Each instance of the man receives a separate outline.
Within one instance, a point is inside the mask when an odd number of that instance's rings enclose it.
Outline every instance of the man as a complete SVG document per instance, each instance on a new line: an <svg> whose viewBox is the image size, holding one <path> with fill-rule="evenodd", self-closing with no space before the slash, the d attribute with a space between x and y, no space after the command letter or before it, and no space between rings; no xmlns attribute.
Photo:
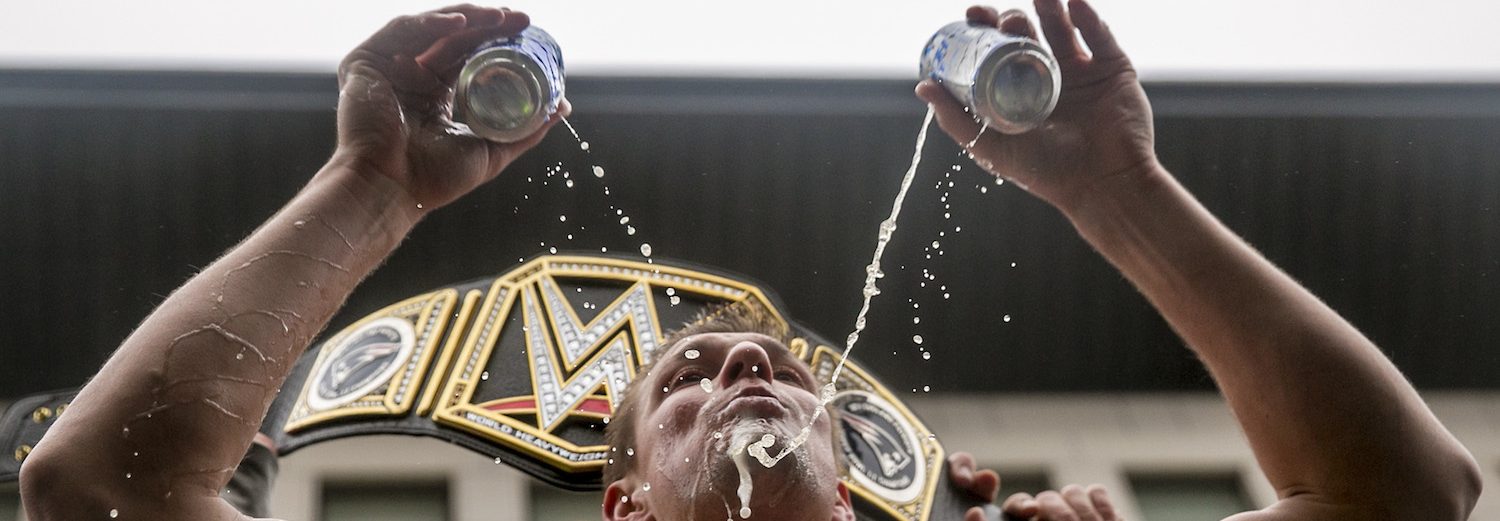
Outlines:
<svg viewBox="0 0 1500 521"><path fill-rule="evenodd" d="M502 145L481 140L448 119L450 88L466 52L481 41L519 31L529 20L517 12L459 6L395 20L351 53L340 66L339 140L333 158L290 203L238 246L175 292L122 345L28 459L22 473L22 494L32 520L115 519L244 519L218 497L295 360L361 278L374 269L421 217L493 178L515 157L537 143L553 122L523 142ZM1280 500L1265 510L1231 516L1232 521L1311 519L1466 519L1480 489L1477 466L1379 350L1342 319L1225 229L1173 180L1154 157L1150 109L1129 62L1093 9L1084 0L1035 0L1043 31L1063 67L1063 95L1046 126L1016 137L983 132L940 87L925 81L916 93L935 108L940 126L989 171L1013 180L1065 213L1082 235L1145 294L1208 367L1225 395ZM853 519L846 491L836 484L828 415L820 415L804 448L775 466L748 463L748 512L715 502L740 484L724 470L735 464L719 441L774 434L773 454L818 404L804 367L789 362L776 336L737 329L692 333L676 343L633 393L638 409L625 412L631 431L637 461L613 475L603 502L605 519L715 519L749 512L756 519ZM1071 487L1060 493L1014 498L1010 506L1047 519L1112 519L1100 492ZM1036 34L1024 18L972 7L968 17L1015 33ZM992 477L959 460L957 476L971 488L993 490ZM709 377L713 392L682 393L685 383Z"/></svg>
<svg viewBox="0 0 1500 521"><path fill-rule="evenodd" d="M607 431L607 443L623 452L605 466L604 520L672 519L854 519L849 492L841 482L834 423L828 414L815 415L823 382L816 382L809 368L786 347L792 342L784 326L759 307L739 305L717 310L673 334L663 352L632 381ZM1057 521L1076 519L1111 521L1118 519L1103 488L1070 486L1033 497L1019 492L1006 501L1003 511L1018 518ZM1000 480L992 471L975 471L972 456L959 452L949 459L954 484L992 502ZM768 434L776 438L767 455L779 454L808 425L814 427L802 450L795 450L783 461L767 466L743 455L745 445ZM966 513L966 521L983 521L983 511L976 507Z"/></svg>

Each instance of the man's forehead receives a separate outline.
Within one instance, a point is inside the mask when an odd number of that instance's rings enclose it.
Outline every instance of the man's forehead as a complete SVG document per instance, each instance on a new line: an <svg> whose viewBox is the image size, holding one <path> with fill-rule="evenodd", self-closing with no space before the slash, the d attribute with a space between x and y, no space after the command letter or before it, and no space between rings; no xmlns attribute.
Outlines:
<svg viewBox="0 0 1500 521"><path fill-rule="evenodd" d="M744 332L710 332L694 334L683 338L676 342L658 359L663 360L680 355L689 349L703 350L708 349L729 349L743 341L752 341L758 344L772 356L783 355L788 358L797 358L787 345L780 340L759 332L748 331Z"/></svg>

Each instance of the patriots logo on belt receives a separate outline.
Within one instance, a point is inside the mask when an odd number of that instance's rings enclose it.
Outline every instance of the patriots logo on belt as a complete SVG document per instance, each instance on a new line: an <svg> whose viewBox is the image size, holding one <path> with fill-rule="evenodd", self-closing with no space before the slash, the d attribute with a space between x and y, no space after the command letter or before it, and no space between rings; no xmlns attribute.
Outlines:
<svg viewBox="0 0 1500 521"><path fill-rule="evenodd" d="M451 314L457 292L450 289L406 299L357 322L325 342L289 416L285 429L292 433L327 421L366 417L383 417L404 415L411 411L419 399L418 390L438 350L438 344L446 330L448 321L440 319Z"/></svg>

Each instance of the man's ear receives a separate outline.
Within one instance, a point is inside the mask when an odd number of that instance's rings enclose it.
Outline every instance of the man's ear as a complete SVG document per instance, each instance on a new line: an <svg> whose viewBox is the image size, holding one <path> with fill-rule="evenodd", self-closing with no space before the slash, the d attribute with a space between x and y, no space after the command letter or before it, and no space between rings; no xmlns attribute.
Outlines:
<svg viewBox="0 0 1500 521"><path fill-rule="evenodd" d="M856 518L852 505L850 494L848 489L844 482L840 480L837 486L837 494L831 518L832 521L854 521Z"/></svg>
<svg viewBox="0 0 1500 521"><path fill-rule="evenodd" d="M605 490L602 507L603 521L634 521L648 518L646 505L642 502L630 497L630 493L633 488L632 484L623 478L612 483Z"/></svg>

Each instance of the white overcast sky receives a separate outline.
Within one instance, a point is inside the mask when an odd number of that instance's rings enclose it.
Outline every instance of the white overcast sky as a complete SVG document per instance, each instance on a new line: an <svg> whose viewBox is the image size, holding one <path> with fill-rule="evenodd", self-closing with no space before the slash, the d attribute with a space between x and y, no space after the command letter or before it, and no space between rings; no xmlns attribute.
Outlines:
<svg viewBox="0 0 1500 521"><path fill-rule="evenodd" d="M1500 81L1500 2L1475 0L1096 0L1096 5L1148 80ZM753 2L703 0L518 0L508 6L526 11L561 43L570 74L913 78L920 46L937 27L960 18L969 2L946 0L832 2L816 0L764 0ZM447 3L406 0L134 0L6 0L0 10L0 67L222 70L330 72L343 53L393 16L434 8ZM1028 0L996 7L1030 6Z"/></svg>

